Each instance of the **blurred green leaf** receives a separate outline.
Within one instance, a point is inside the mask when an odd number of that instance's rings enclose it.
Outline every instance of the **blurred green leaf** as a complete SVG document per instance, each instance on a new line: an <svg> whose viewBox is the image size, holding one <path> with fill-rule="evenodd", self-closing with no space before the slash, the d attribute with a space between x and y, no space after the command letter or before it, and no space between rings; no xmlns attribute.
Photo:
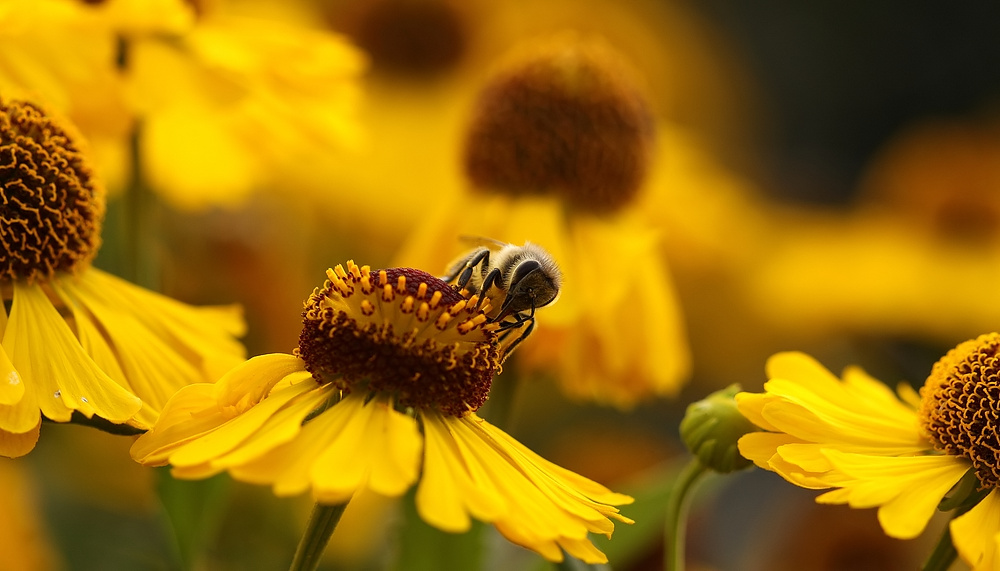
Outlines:
<svg viewBox="0 0 1000 571"><path fill-rule="evenodd" d="M171 477L167 468L157 470L157 491L163 507L165 516L173 533L180 561L183 569L192 569L202 557L207 546L215 540L228 501L231 481L224 473L204 480L178 480Z"/></svg>

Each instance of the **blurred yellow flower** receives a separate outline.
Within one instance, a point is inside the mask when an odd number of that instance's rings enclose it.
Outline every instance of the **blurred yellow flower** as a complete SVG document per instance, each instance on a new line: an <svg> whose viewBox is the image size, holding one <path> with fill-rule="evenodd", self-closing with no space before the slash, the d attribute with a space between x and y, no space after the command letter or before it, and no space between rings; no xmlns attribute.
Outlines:
<svg viewBox="0 0 1000 571"><path fill-rule="evenodd" d="M935 341L971 336L994 328L1000 319L1000 301L992 292L1000 281L1000 129L996 123L977 121L926 121L900 133L874 160L860 184L858 201L845 212L801 208L777 210L770 218L775 231L768 241L767 252L749 272L749 299L769 321L788 328L857 331L922 337Z"/></svg>
<svg viewBox="0 0 1000 571"><path fill-rule="evenodd" d="M134 168L173 205L185 208L239 205L251 191L263 188L286 190L289 176L309 177L308 163L320 168L360 136L353 115L359 94L357 79L364 66L364 57L340 37L276 18L244 17L235 3L212 3L197 12L183 0L110 0L94 6L69 0L15 1L0 8L0 39L5 47L0 58L0 88L51 103L74 118L97 150L102 174L107 174L112 193L122 190ZM132 165L132 135L139 130L140 165Z"/></svg>
<svg viewBox="0 0 1000 571"><path fill-rule="evenodd" d="M634 79L619 56L602 41L566 34L523 45L503 62L481 92L465 138L464 167L473 187L466 193L434 200L441 206L424 219L398 258L402 263L444 269L460 248L459 236L480 236L520 244L529 240L546 248L562 268L567 286L560 301L536 329L537 340L519 352L519 368L556 375L568 394L628 407L649 396L675 394L689 369L689 357L681 315L660 249L660 234L637 209L643 193L651 191L644 183L651 164L654 122ZM609 275L610 267L633 269L628 275Z"/></svg>
<svg viewBox="0 0 1000 571"><path fill-rule="evenodd" d="M590 532L612 535L614 519L631 523L612 506L630 503L632 499L550 463L476 415L475 410L485 402L493 378L513 344L496 335L500 324L489 320L474 297L466 299L445 282L418 270L397 268L376 272L350 263L327 272L328 281L307 300L300 340L294 355L273 354L256 357L229 372L217 384L197 384L182 389L170 401L154 427L134 443L132 456L146 465L172 464L175 477L199 479L225 470L238 480L271 485L276 495L292 495L310 491L319 504L343 504L361 489L396 498L417 484L416 509L426 522L448 532L467 532L473 518L492 523L505 537L554 561L562 561L564 551L591 564L608 560L587 538Z"/></svg>
<svg viewBox="0 0 1000 571"><path fill-rule="evenodd" d="M834 489L816 498L819 503L847 504L855 508L878 508L878 519L887 536L906 539L920 535L944 496L956 495L954 506L964 506L950 524L953 541L963 559L977 570L996 569L1000 539L1000 492L1000 468L996 457L999 403L996 396L1000 381L1000 362L995 358L1000 345L1000 335L993 333L960 344L936 363L919 396L907 384L900 385L898 395L857 368L847 368L841 381L804 353L783 353L773 356L767 364L768 378L764 393L741 393L736 396L741 413L767 432L748 433L739 440L740 452L760 467L777 473L793 484L809 489ZM968 498L961 496L954 486L969 472L979 480ZM977 497L976 486L984 490Z"/></svg>
<svg viewBox="0 0 1000 571"><path fill-rule="evenodd" d="M249 192L262 188L284 190L290 177L308 178L312 171L322 172L344 147L356 144L359 132L352 116L360 95L356 81L365 64L361 53L333 34L271 19L247 17L224 5L199 15L192 26L177 36L144 35L133 37L127 47L127 73L131 102L143 119L141 147L148 181L177 206L195 208L216 204L231 205L240 203Z"/></svg>
<svg viewBox="0 0 1000 571"><path fill-rule="evenodd" d="M9 0L0 5L0 91L5 97L40 101L69 118L87 138L94 153L94 161L102 180L115 187L120 187L124 180L125 142L133 126L133 115L128 106L125 94L124 80L117 67L118 41L109 25L86 3L73 0Z"/></svg>
<svg viewBox="0 0 1000 571"><path fill-rule="evenodd" d="M167 398L177 389L193 382L211 380L244 357L242 345L233 338L243 333L244 324L238 307L196 308L150 292L89 266L100 244L100 230L105 208L103 191L69 128L50 118L32 104L15 101L0 101L0 295L5 305L0 314L0 379L0 456L19 456L31 451L37 440L42 417L59 422L69 422L75 413L142 428L150 426Z"/></svg>

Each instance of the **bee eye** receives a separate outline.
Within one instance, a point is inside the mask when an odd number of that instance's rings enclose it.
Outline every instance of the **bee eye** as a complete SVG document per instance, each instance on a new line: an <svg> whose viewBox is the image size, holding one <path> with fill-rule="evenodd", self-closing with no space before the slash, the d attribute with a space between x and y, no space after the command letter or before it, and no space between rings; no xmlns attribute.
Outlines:
<svg viewBox="0 0 1000 571"><path fill-rule="evenodd" d="M526 277L533 272L542 268L538 261L534 260L525 260L516 267L509 283L512 286L519 283Z"/></svg>

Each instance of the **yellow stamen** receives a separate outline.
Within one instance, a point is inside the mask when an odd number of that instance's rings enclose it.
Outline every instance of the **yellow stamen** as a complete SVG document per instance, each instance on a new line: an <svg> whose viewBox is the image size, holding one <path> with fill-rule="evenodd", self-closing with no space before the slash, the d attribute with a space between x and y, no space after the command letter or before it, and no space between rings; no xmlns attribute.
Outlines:
<svg viewBox="0 0 1000 571"><path fill-rule="evenodd" d="M440 302L443 294L439 291L435 291L432 295L430 300L429 305L431 309L437 309Z"/></svg>
<svg viewBox="0 0 1000 571"><path fill-rule="evenodd" d="M400 310L404 313L412 313L414 309L415 303L415 298L412 296L406 296L406 297L400 306Z"/></svg>

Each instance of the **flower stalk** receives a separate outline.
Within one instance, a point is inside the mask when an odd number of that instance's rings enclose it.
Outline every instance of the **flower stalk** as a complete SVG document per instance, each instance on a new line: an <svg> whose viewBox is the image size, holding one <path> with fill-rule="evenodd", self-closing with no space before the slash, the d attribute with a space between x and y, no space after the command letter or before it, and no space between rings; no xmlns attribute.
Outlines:
<svg viewBox="0 0 1000 571"><path fill-rule="evenodd" d="M298 546L289 571L313 571L317 568L322 555L349 502L331 505L319 503L315 505L311 514L305 531Z"/></svg>
<svg viewBox="0 0 1000 571"><path fill-rule="evenodd" d="M685 568L686 515L691 493L702 478L710 469L694 456L684 468L675 482L667 503L667 514L665 528L665 544L664 567L665 571L679 571Z"/></svg>

